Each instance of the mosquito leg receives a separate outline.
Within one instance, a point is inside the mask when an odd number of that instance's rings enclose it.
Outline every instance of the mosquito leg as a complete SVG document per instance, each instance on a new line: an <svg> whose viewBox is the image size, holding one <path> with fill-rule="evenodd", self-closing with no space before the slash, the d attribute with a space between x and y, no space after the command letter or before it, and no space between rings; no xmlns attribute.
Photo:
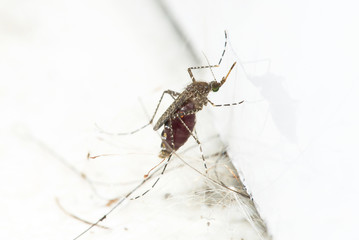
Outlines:
<svg viewBox="0 0 359 240"><path fill-rule="evenodd" d="M195 82L196 81L193 75L192 70L195 69L211 68L215 67L219 67L225 54L228 40L227 33L225 30L225 42L223 51L219 61L217 65L209 65L205 66L193 67L188 68L188 72L191 78L192 82ZM208 60L207 61L208 63Z"/></svg>
<svg viewBox="0 0 359 240"><path fill-rule="evenodd" d="M208 65L206 66L190 67L188 68L188 72L192 80L192 82L196 82L196 81L193 75L192 70L195 69L201 69L208 68L219 67L219 65Z"/></svg>
<svg viewBox="0 0 359 240"><path fill-rule="evenodd" d="M215 107L219 107L230 106L232 106L241 104L245 101L243 100L239 102L227 104L215 104L208 99L207 99L210 104Z"/></svg>
<svg viewBox="0 0 359 240"><path fill-rule="evenodd" d="M173 130L174 129L170 128L171 140L171 145L172 151L169 155L166 162L160 175L154 183L151 188L142 193L142 194L130 199L130 200L134 200L139 198L143 196L148 193L151 189L153 189L164 173L171 158L174 151L173 152L174 146L174 141ZM171 119L169 119L170 123L169 122L169 126L173 126L172 125ZM163 159L160 164L164 161ZM159 164L156 166L157 167ZM146 175L145 177L147 177Z"/></svg>
<svg viewBox="0 0 359 240"><path fill-rule="evenodd" d="M153 121L155 117L161 103L164 96L164 94L168 94L174 99L179 96L180 93L171 90L167 90L163 92L155 110L155 111L152 117L148 123L141 127L137 129L130 132L120 133L113 133L107 132L103 130L97 126L100 130L102 134L103 133L110 135L131 135L143 129L151 124L152 124Z"/></svg>
<svg viewBox="0 0 359 240"><path fill-rule="evenodd" d="M167 90L163 92L159 101L156 108L154 113L150 121L146 126L152 123L158 110L163 98L164 94L169 94L173 99L174 97L174 99L180 95L181 94L172 90Z"/></svg>
<svg viewBox="0 0 359 240"><path fill-rule="evenodd" d="M152 167L148 172L148 173L144 175L144 178L147 178L149 175L151 171L152 171L160 165L167 159L165 158L162 160L157 164L155 165L157 166Z"/></svg>
<svg viewBox="0 0 359 240"><path fill-rule="evenodd" d="M206 173L207 173L208 168L207 167L206 161L203 154L201 142L198 139L196 131L194 129L194 133L192 132L181 118L181 116L189 115L194 114L197 112L195 111L187 111L189 112L182 113L179 115L177 117L185 127L197 143L199 146L202 158Z"/></svg>
<svg viewBox="0 0 359 240"><path fill-rule="evenodd" d="M194 128L194 134L197 140L197 142L199 146L200 151L204 166L206 170L206 174L207 172L207 168L208 170L205 158L203 153L202 146L199 140L198 141L198 136L196 131Z"/></svg>
<svg viewBox="0 0 359 240"><path fill-rule="evenodd" d="M87 224L92 225L93 223L83 219L69 212L60 204L60 200L57 198L55 198L55 200L58 206L64 213L77 220ZM109 229L108 227L98 224L96 226L101 228L108 229Z"/></svg>
<svg viewBox="0 0 359 240"><path fill-rule="evenodd" d="M175 151L173 149L175 149L174 139L174 135L172 125L172 120L170 117L169 122L170 129L171 139L171 145L172 151Z"/></svg>
<svg viewBox="0 0 359 240"><path fill-rule="evenodd" d="M167 159L167 160L160 175L151 187L152 188L150 188L144 192L142 194L130 199L131 200L135 200L145 195L146 194L155 187L157 183L163 175L171 158L172 156L172 152Z"/></svg>
<svg viewBox="0 0 359 240"><path fill-rule="evenodd" d="M114 206L104 215L95 222L93 223L86 229L74 238L73 240L75 240L79 238L96 226L101 222L105 220L109 214L110 214L126 200L129 199L130 195L134 193L137 189L141 187L145 182L149 180L149 178L146 178L139 184L124 196L121 200L117 202L115 206Z"/></svg>
<svg viewBox="0 0 359 240"><path fill-rule="evenodd" d="M167 90L168 94L173 98L174 101L180 94L181 93L177 92L171 90Z"/></svg>

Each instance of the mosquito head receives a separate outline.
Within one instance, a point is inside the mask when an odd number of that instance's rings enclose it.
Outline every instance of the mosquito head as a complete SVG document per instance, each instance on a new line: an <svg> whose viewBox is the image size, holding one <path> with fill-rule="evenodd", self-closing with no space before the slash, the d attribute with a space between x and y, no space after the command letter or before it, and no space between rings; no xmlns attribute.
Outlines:
<svg viewBox="0 0 359 240"><path fill-rule="evenodd" d="M222 78L221 82L213 81L209 83L210 87L213 92L217 92L222 85L224 84L232 70L236 64L236 62L234 62L226 76Z"/></svg>
<svg viewBox="0 0 359 240"><path fill-rule="evenodd" d="M220 83L216 81L212 81L211 83L210 81L210 86L212 91L215 92L217 92L221 86L221 83Z"/></svg>

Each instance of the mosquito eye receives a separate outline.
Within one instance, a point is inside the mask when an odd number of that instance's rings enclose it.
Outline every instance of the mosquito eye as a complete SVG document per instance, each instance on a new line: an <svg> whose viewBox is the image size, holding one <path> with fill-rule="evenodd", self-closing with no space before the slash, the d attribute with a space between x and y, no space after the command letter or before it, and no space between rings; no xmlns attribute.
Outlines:
<svg viewBox="0 0 359 240"><path fill-rule="evenodd" d="M213 92L217 92L219 90L220 86L221 85L213 84L212 86L212 90Z"/></svg>

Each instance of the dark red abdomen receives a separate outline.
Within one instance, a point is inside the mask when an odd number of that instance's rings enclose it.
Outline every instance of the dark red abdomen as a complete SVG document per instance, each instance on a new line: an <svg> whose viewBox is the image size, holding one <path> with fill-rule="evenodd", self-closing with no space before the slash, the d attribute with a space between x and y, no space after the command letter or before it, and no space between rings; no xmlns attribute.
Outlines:
<svg viewBox="0 0 359 240"><path fill-rule="evenodd" d="M190 137L193 130L196 122L196 118L195 114L187 114L196 108L192 100L187 100L174 114L171 118L164 123L164 129L161 134L162 138L161 150L160 157L165 157L169 155L173 150L175 151L179 149L188 139ZM181 116L181 121L177 116L177 115Z"/></svg>

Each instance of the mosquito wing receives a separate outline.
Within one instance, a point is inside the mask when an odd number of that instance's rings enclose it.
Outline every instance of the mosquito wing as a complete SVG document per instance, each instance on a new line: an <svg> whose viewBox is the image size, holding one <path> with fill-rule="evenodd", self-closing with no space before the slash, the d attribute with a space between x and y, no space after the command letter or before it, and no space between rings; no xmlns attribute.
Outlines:
<svg viewBox="0 0 359 240"><path fill-rule="evenodd" d="M154 127L153 126L153 130L157 130L173 115L175 111L183 105L183 104L189 97L188 93L185 91L181 93L167 109L158 120Z"/></svg>

